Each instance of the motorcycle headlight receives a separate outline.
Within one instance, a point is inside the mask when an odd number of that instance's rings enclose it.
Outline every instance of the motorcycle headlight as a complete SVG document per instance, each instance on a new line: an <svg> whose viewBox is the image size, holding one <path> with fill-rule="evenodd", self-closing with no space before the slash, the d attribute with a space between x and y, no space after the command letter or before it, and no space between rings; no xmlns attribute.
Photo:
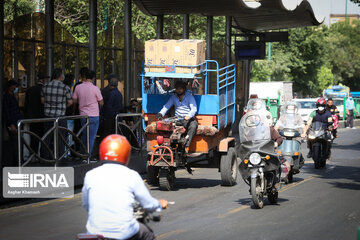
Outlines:
<svg viewBox="0 0 360 240"><path fill-rule="evenodd" d="M294 137L295 136L295 132L287 131L285 131L284 134L284 136L289 137Z"/></svg>
<svg viewBox="0 0 360 240"><path fill-rule="evenodd" d="M309 135L308 138L311 139L315 139L315 136L313 135Z"/></svg>
<svg viewBox="0 0 360 240"><path fill-rule="evenodd" d="M252 153L249 158L249 160L252 165L256 165L260 164L261 160L261 156L257 153Z"/></svg>

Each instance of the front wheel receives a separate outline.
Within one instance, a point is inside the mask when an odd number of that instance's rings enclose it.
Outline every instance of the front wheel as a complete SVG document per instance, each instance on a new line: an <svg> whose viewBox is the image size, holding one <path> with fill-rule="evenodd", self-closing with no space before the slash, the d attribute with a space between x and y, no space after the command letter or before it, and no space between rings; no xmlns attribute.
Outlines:
<svg viewBox="0 0 360 240"><path fill-rule="evenodd" d="M236 184L237 175L238 169L238 164L237 157L235 149L232 147L228 149L228 151L226 155L222 155L220 161L220 168L222 185L225 186L232 186Z"/></svg>
<svg viewBox="0 0 360 240"><path fill-rule="evenodd" d="M261 209L262 207L263 209L264 199L264 193L262 188L261 190L261 182L260 177L255 177L257 178L251 178L251 187L250 191L252 196L252 198L255 208Z"/></svg>
<svg viewBox="0 0 360 240"><path fill-rule="evenodd" d="M288 174L287 179L287 183L293 183L293 168L292 166Z"/></svg>
<svg viewBox="0 0 360 240"><path fill-rule="evenodd" d="M320 165L321 159L321 149L319 145L315 145L317 146L313 146L312 157L314 161L315 168L318 169L320 168L321 164Z"/></svg>

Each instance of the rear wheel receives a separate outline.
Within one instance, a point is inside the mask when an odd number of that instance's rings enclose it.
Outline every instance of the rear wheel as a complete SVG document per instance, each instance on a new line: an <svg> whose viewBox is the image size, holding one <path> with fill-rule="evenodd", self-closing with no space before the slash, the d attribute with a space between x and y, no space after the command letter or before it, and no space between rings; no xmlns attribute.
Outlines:
<svg viewBox="0 0 360 240"><path fill-rule="evenodd" d="M292 166L290 170L291 171L289 171L287 179L288 179L287 183L293 183L293 171Z"/></svg>
<svg viewBox="0 0 360 240"><path fill-rule="evenodd" d="M321 154L321 150L319 145L315 146L313 146L313 150L312 155L313 153L312 159L313 157L315 167L316 169L320 168Z"/></svg>
<svg viewBox="0 0 360 240"><path fill-rule="evenodd" d="M159 184L160 190L165 191L169 191L173 189L173 185L175 177L175 174L173 170L165 168L161 168L159 171Z"/></svg>
<svg viewBox="0 0 360 240"><path fill-rule="evenodd" d="M278 192L275 190L271 190L273 191L268 194L268 199L271 204L277 204L278 198Z"/></svg>
<svg viewBox="0 0 360 240"><path fill-rule="evenodd" d="M225 186L232 186L236 184L237 175L238 169L238 165L236 153L234 148L230 147L226 155L222 155L221 157L220 164L220 168L222 185Z"/></svg>
<svg viewBox="0 0 360 240"><path fill-rule="evenodd" d="M264 193L262 189L261 188L261 181L259 177L255 177L257 178L251 178L251 187L250 191L252 196L252 198L255 208L256 208L260 209L263 208L264 200Z"/></svg>
<svg viewBox="0 0 360 240"><path fill-rule="evenodd" d="M159 183L159 167L152 166L148 166L147 169L147 180L148 184L153 185L158 185Z"/></svg>

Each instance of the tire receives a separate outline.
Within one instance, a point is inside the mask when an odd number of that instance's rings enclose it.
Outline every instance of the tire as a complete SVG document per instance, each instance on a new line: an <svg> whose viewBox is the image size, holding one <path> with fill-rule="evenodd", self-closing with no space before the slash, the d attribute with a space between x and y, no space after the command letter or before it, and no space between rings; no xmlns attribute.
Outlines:
<svg viewBox="0 0 360 240"><path fill-rule="evenodd" d="M313 153L312 151L313 156L312 157L314 161L315 168L318 169L320 168L321 154L321 149L319 145L315 145L317 146L313 146Z"/></svg>
<svg viewBox="0 0 360 240"><path fill-rule="evenodd" d="M253 203L255 207L255 208L259 209L263 208L264 200L264 194L265 193L261 192L261 181L259 177L255 178L251 178L251 186L250 190L252 197Z"/></svg>
<svg viewBox="0 0 360 240"><path fill-rule="evenodd" d="M221 182L222 187L223 186L232 186L236 184L237 175L238 171L238 163L236 154L235 150L232 146L231 148L229 148L227 153L226 155L222 155L220 161Z"/></svg>
<svg viewBox="0 0 360 240"><path fill-rule="evenodd" d="M170 169L162 168L159 171L159 184L160 190L165 191L171 191L173 188L174 178L174 174Z"/></svg>
<svg viewBox="0 0 360 240"><path fill-rule="evenodd" d="M147 169L147 180L148 184L153 185L159 185L159 167L152 166L148 166Z"/></svg>
<svg viewBox="0 0 360 240"><path fill-rule="evenodd" d="M270 192L268 195L268 199L270 203L274 205L275 204L277 204L278 200L278 192L275 190L274 192Z"/></svg>
<svg viewBox="0 0 360 240"><path fill-rule="evenodd" d="M288 174L287 179L288 180L287 183L293 183L293 172L292 168L291 168Z"/></svg>

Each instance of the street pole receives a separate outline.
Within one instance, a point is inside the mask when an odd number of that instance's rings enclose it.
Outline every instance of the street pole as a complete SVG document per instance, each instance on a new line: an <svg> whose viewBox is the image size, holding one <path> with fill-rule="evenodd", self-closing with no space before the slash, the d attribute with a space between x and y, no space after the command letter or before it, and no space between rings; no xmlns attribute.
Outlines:
<svg viewBox="0 0 360 240"><path fill-rule="evenodd" d="M345 1L345 22L347 19L347 5L348 1L346 0Z"/></svg>

